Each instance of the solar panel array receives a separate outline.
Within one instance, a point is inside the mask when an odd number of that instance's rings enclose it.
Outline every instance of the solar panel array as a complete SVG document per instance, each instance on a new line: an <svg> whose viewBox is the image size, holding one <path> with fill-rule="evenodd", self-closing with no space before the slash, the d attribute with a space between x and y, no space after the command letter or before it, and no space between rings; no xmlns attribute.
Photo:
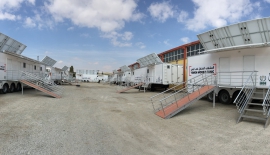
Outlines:
<svg viewBox="0 0 270 155"><path fill-rule="evenodd" d="M66 66L65 65L62 69L63 71L67 71L68 67Z"/></svg>
<svg viewBox="0 0 270 155"><path fill-rule="evenodd" d="M159 57L158 57L156 53L152 53L152 54L146 56L137 60L137 61L140 65L140 67L143 67L151 65L163 63Z"/></svg>
<svg viewBox="0 0 270 155"><path fill-rule="evenodd" d="M51 66L55 65L55 64L57 61L47 56L41 61L41 62L49 66Z"/></svg>
<svg viewBox="0 0 270 155"><path fill-rule="evenodd" d="M0 34L0 51L6 51L18 54L21 54L23 52L26 47L27 46L23 44L5 35L1 33Z"/></svg>
<svg viewBox="0 0 270 155"><path fill-rule="evenodd" d="M130 68L125 65L121 67L120 68L122 72L125 72L130 70Z"/></svg>
<svg viewBox="0 0 270 155"><path fill-rule="evenodd" d="M263 44L269 44L270 42L270 17L266 18L265 18L248 21L223 27L216 29L197 35L200 41L204 47L206 51L218 49L224 49L232 47L237 47L250 45Z"/></svg>

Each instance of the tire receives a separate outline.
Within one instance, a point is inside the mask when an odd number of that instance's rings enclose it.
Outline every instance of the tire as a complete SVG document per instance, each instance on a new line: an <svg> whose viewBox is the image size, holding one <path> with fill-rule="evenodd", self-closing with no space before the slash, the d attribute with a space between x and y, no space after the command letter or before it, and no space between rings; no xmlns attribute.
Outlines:
<svg viewBox="0 0 270 155"><path fill-rule="evenodd" d="M213 92L210 93L206 95L207 101L212 102L213 102ZM215 95L215 102L219 101L218 100L218 99Z"/></svg>
<svg viewBox="0 0 270 155"><path fill-rule="evenodd" d="M206 95L208 96L206 96L208 101L211 102L213 102L213 92L210 93Z"/></svg>
<svg viewBox="0 0 270 155"><path fill-rule="evenodd" d="M9 88L8 84L4 84L1 91L2 91L3 94L6 94L8 92Z"/></svg>
<svg viewBox="0 0 270 155"><path fill-rule="evenodd" d="M21 91L22 89L21 83L18 83L16 89L16 91Z"/></svg>
<svg viewBox="0 0 270 155"><path fill-rule="evenodd" d="M13 93L15 90L15 84L13 82L10 86L9 91L11 93Z"/></svg>
<svg viewBox="0 0 270 155"><path fill-rule="evenodd" d="M224 90L220 92L218 96L219 100L222 104L230 104L231 103L231 99L229 94L228 91Z"/></svg>

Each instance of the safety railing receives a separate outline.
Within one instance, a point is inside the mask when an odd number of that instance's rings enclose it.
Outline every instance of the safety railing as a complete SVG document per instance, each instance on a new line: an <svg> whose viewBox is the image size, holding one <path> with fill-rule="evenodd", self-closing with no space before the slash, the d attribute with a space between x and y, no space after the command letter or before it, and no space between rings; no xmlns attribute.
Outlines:
<svg viewBox="0 0 270 155"><path fill-rule="evenodd" d="M244 86L246 81L250 76L250 74L254 72L255 71L234 71L230 72L218 72L217 76L218 76L217 78L218 82L218 86L229 86L238 87L242 87ZM256 77L255 79L254 78L256 84Z"/></svg>
<svg viewBox="0 0 270 155"><path fill-rule="evenodd" d="M268 118L270 114L270 107L269 109L270 103L270 85L269 87L266 94L262 105L263 107L264 115L267 115Z"/></svg>
<svg viewBox="0 0 270 155"><path fill-rule="evenodd" d="M6 72L7 78L6 78L7 80L18 81L21 79L21 74L22 74L20 70L7 70ZM43 77L44 78L46 74L43 72L36 71L34 72L28 72L30 73L40 77Z"/></svg>
<svg viewBox="0 0 270 155"><path fill-rule="evenodd" d="M63 90L62 87L61 87L57 85L53 82L49 80L43 79L45 78L39 77L39 76L25 71L21 71L21 80L25 80L30 83L38 86L46 90L54 93L58 95L61 95Z"/></svg>
<svg viewBox="0 0 270 155"><path fill-rule="evenodd" d="M243 113L246 106L253 94L256 86L257 71L252 71L251 73L249 72L244 72L249 74L248 78L244 79L245 81L241 90L234 101L234 102L236 105L239 113Z"/></svg>
<svg viewBox="0 0 270 155"><path fill-rule="evenodd" d="M212 74L210 74L204 73L206 74L201 74L191 79L186 82L181 83L178 85L161 93L151 97L152 105L155 113L156 112L162 110L163 110L165 116L164 108L172 104L176 104L176 106L178 106L176 102L185 97L188 97L188 101L192 101L192 99L189 95L194 92L198 90L199 94L203 95L203 92L200 92L200 88L204 87L205 86L210 88L208 89L214 88L211 86L215 86L216 84L216 76ZM172 91L172 93L168 93L171 91Z"/></svg>

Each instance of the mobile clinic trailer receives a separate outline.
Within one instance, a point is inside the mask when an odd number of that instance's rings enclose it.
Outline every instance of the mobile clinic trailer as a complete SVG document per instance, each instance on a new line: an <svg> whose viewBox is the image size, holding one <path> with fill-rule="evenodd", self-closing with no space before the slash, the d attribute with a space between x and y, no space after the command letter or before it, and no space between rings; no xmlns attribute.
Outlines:
<svg viewBox="0 0 270 155"><path fill-rule="evenodd" d="M53 82L57 84L61 84L62 82L62 69L54 67L53 67L56 63L57 61L47 56L45 56L41 62L47 65L46 68L47 72L48 70L48 74L47 76L48 80L52 80Z"/></svg>
<svg viewBox="0 0 270 155"><path fill-rule="evenodd" d="M267 67L270 63L270 50L269 46L270 40L270 22L269 18L264 18L240 23L220 28L198 35L199 40L205 48L205 54L188 58L188 79L190 79L202 72L213 73L217 76L217 86L215 92L221 103L230 103L235 99L249 77L254 71L258 78L256 78L256 88L266 92L270 83L268 78L270 71ZM208 95L208 100L213 100L212 95Z"/></svg>
<svg viewBox="0 0 270 155"><path fill-rule="evenodd" d="M0 88L1 92L5 94L5 93L9 92L20 91L22 87L22 85L19 81L21 77L21 71L26 71L31 72L37 74L43 74L43 71L45 71L45 65L37 61L21 55L21 53L25 50L26 46L15 40L1 33L0 34Z"/></svg>
<svg viewBox="0 0 270 155"><path fill-rule="evenodd" d="M181 82L183 82L183 67L184 66L175 64L163 63L159 57L154 53L153 53L137 60L137 61L140 65L140 68L146 68L146 72L138 72L142 77L142 81L143 79L147 87L148 88L153 91L157 88L162 88L167 89L169 86L169 84L173 84ZM135 75L136 73L136 69L134 73Z"/></svg>
<svg viewBox="0 0 270 155"><path fill-rule="evenodd" d="M119 78L120 84L127 85L131 84L130 83L131 77L131 69L125 65L121 67L120 68L120 72L122 73L118 74Z"/></svg>
<svg viewBox="0 0 270 155"><path fill-rule="evenodd" d="M140 68L133 70L131 78L133 80L131 81L136 87L136 85L141 84L143 88L149 89L153 91L158 88L167 89L169 86L169 84L175 84L181 82L183 82L183 67L180 65L171 64L167 63L163 63L159 57L154 53L153 53L137 60L137 61L140 65ZM122 91L117 91L120 92L124 92ZM126 89L124 90L128 90L130 89Z"/></svg>

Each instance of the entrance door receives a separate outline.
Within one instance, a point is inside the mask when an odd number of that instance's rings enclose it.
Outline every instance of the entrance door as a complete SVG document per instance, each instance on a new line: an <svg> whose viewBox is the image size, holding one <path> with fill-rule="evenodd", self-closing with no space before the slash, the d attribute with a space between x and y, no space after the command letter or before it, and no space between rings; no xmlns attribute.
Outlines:
<svg viewBox="0 0 270 155"><path fill-rule="evenodd" d="M7 71L6 69L7 75L7 80L13 80L13 72L12 74L13 70L12 72L13 68L12 65L12 59L7 59Z"/></svg>
<svg viewBox="0 0 270 155"><path fill-rule="evenodd" d="M230 58L226 57L222 58L220 58L219 61L219 84L222 85L231 85L231 76L229 72L230 72Z"/></svg>
<svg viewBox="0 0 270 155"><path fill-rule="evenodd" d="M245 55L247 56L243 56L243 72L244 70L243 77L243 82L244 82L248 79L251 74L255 69L255 56L253 55Z"/></svg>

